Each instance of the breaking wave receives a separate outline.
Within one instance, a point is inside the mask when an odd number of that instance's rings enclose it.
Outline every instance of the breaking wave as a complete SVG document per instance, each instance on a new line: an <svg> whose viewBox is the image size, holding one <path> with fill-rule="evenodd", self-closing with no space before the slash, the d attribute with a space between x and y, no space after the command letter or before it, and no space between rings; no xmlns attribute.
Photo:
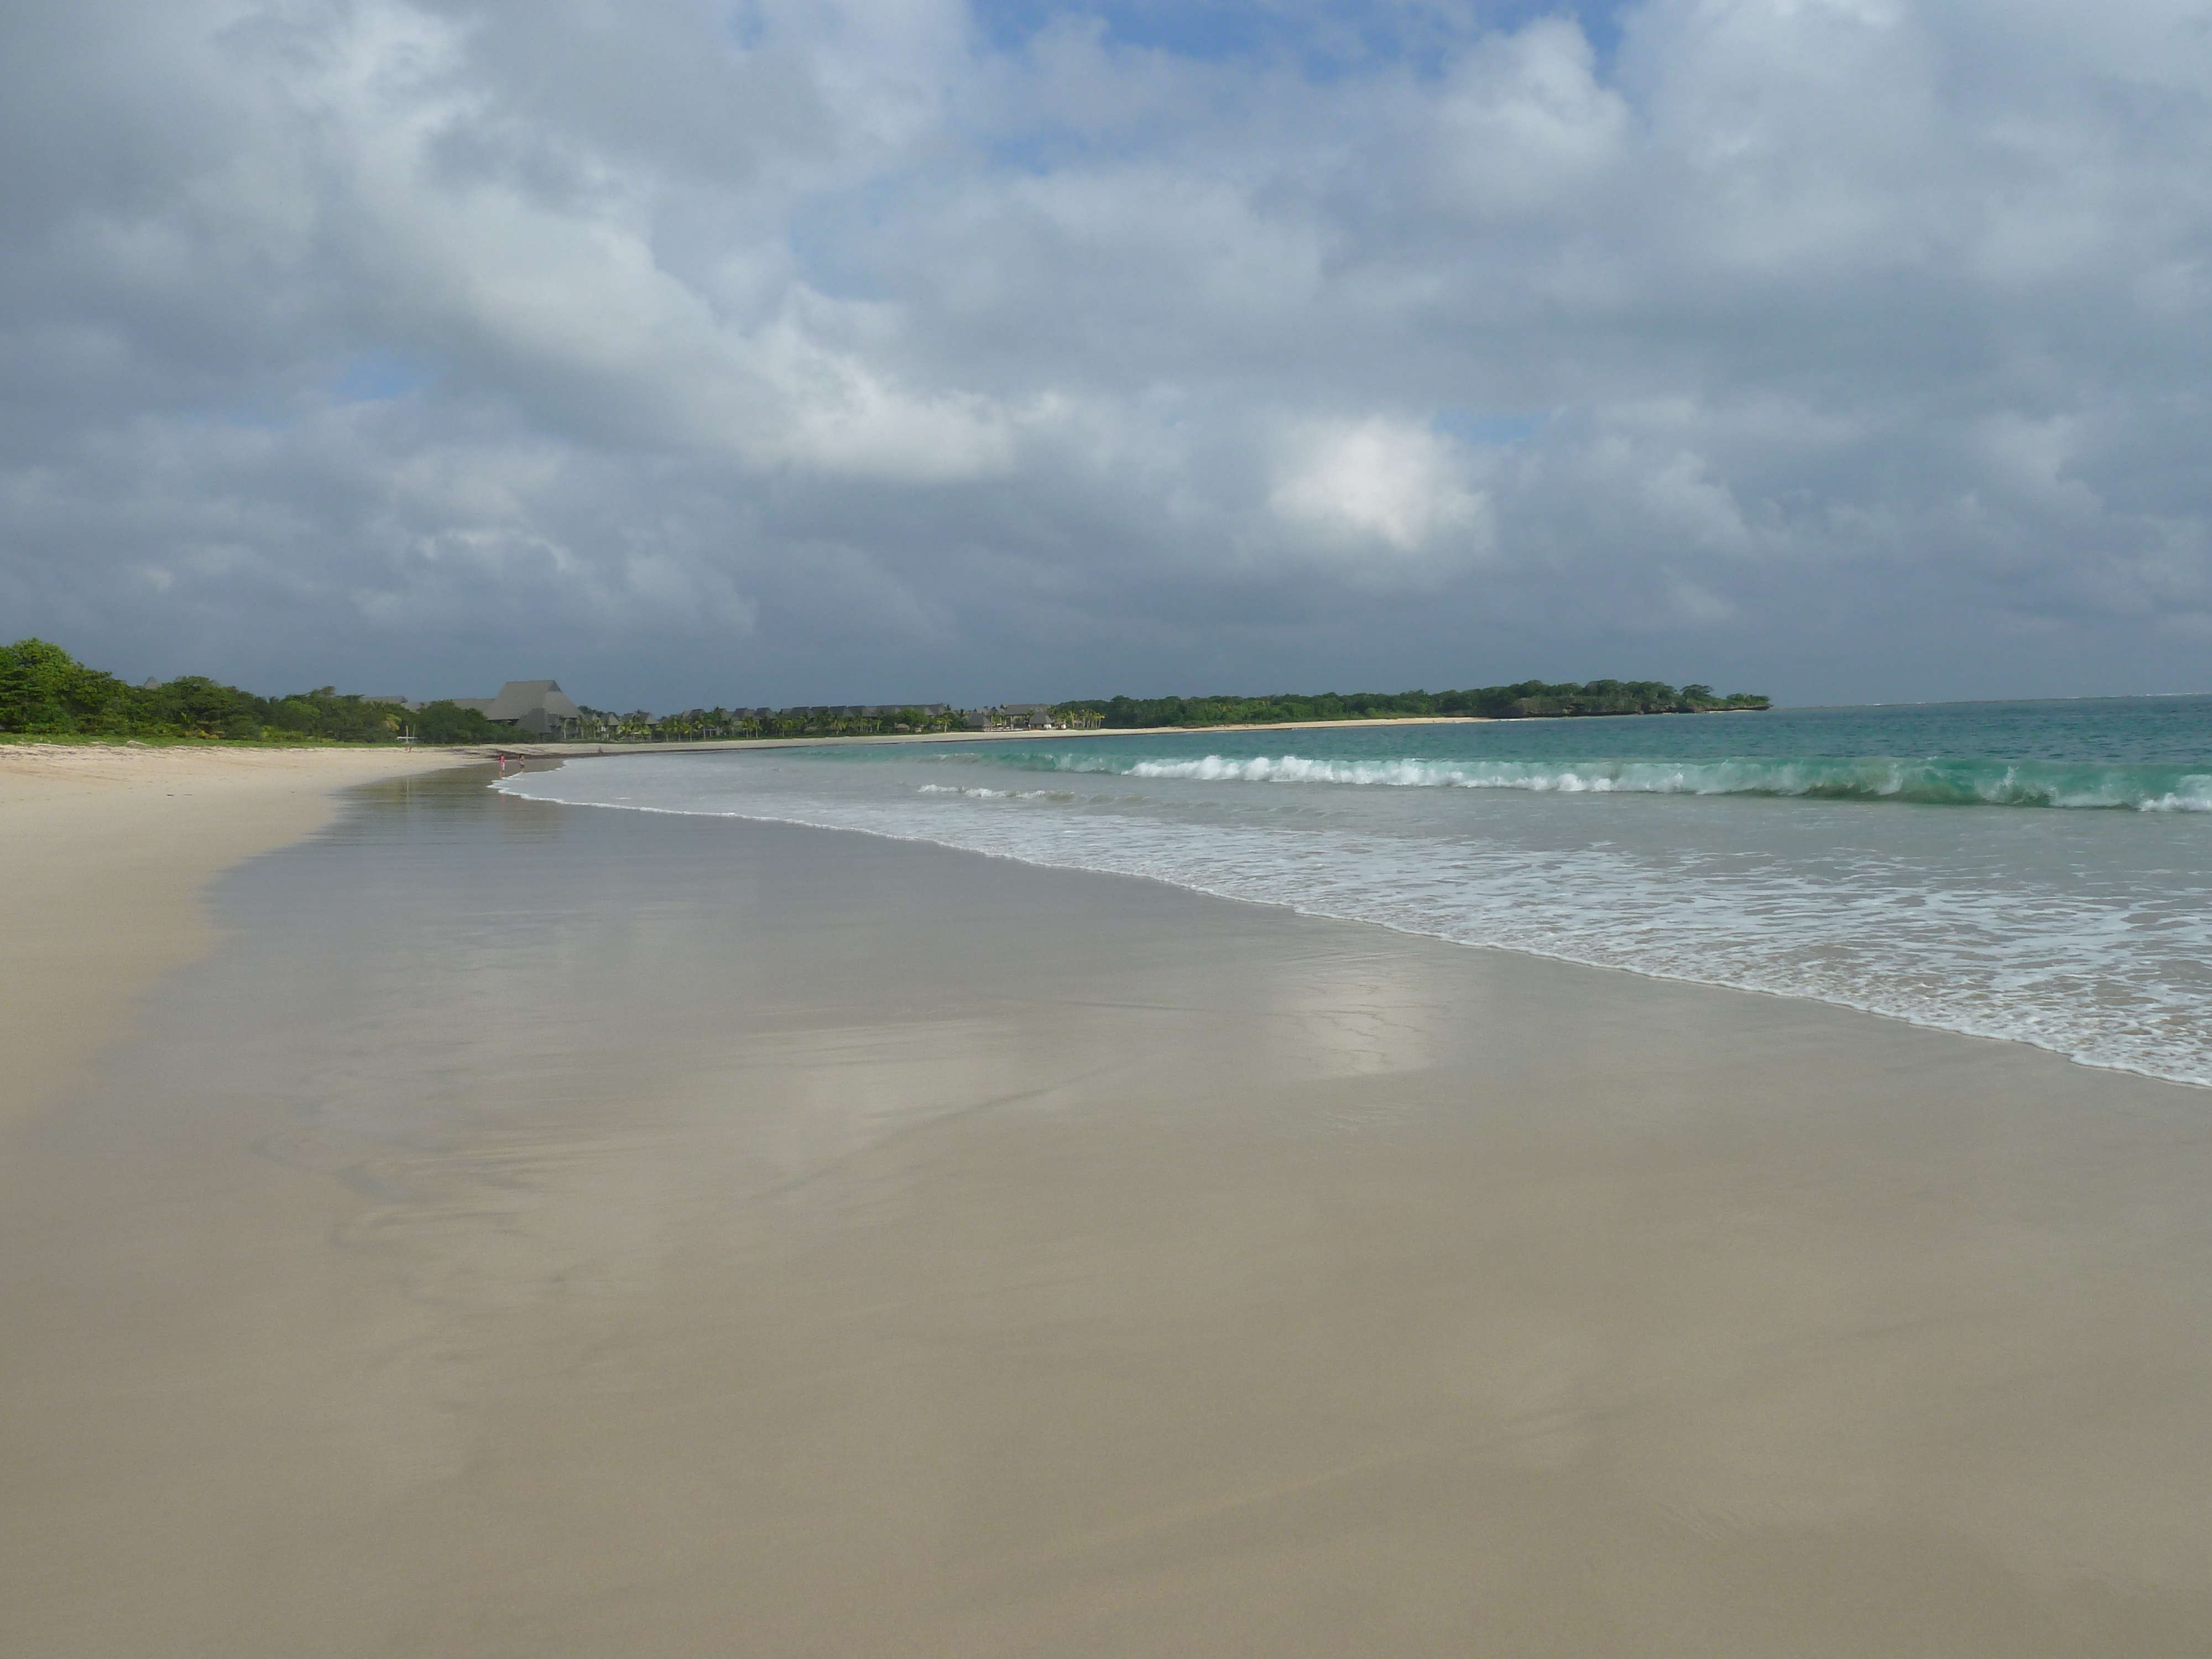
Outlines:
<svg viewBox="0 0 2212 1659"><path fill-rule="evenodd" d="M989 757L992 763L1030 769L1109 773L1150 779L1438 788L1504 789L1543 793L1765 796L1966 805L2212 812L2212 772L2175 765L1869 757L1717 760L1699 762L1368 759L1222 756L1160 759L1027 750Z"/></svg>
<svg viewBox="0 0 2212 1659"><path fill-rule="evenodd" d="M1713 758L1697 762L1370 755L1250 757L1133 744L1079 751L1042 745L933 756L898 748L762 756L638 756L523 775L497 786L507 793L634 811L763 819L922 841L1023 862L1168 881L1204 893L1611 969L1823 1000L1971 1035L2028 1042L2086 1062L2212 1085L2212 768L2196 759L2099 763ZM2094 812L1912 812L1858 805L1869 799L2136 809ZM1802 797L1784 810L1743 810L1752 797Z"/></svg>

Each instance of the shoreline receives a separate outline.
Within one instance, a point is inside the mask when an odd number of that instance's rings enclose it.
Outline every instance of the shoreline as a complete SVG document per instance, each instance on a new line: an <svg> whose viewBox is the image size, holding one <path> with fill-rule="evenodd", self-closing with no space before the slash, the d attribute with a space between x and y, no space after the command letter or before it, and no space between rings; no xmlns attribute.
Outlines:
<svg viewBox="0 0 2212 1659"><path fill-rule="evenodd" d="M2212 1091L2212 1076L2184 1069L2172 1058L2101 1058L2075 1035L2050 1030L1981 1030L1952 1010L1899 1006L1815 986L1757 982L1754 979L1577 954L1570 945L1468 937L1404 918L1321 906L1307 896L1269 896L1146 868L1072 859L1066 861L935 835L918 827L891 828L779 815L770 809L698 811L665 805L641 807L626 797L613 801L592 799L586 791L580 800L555 794L524 796L582 810L617 813L668 812L713 820L735 818L931 848L1039 870L1134 878L1201 900L1273 908L1322 922L1380 929L1399 937L1606 975L1623 975L1636 980L1814 1006L1970 1042L2023 1048L2090 1072L2107 1073L2191 1091ZM568 760L588 762L599 754L538 757L550 763L538 769L556 770Z"/></svg>
<svg viewBox="0 0 2212 1659"><path fill-rule="evenodd" d="M2212 1633L2212 1244L2195 1222L2212 1164L2197 1098L2166 1085L1833 1008L1481 951L1119 877L984 862L942 848L787 825L573 809L495 794L460 776L373 784L337 825L224 879L222 947L148 1000L139 1036L18 1139L3 1206L1 1540L23 1573L10 1622L39 1653L607 1659L642 1650L1012 1655L1466 1653L1608 1659L2187 1653Z"/></svg>
<svg viewBox="0 0 2212 1659"><path fill-rule="evenodd" d="M630 743L610 740L486 742L407 747L406 752L463 755L473 759L492 759L501 754L534 758L863 744L939 744L1045 738L1094 738L1462 724L1548 724L1555 721L1688 717L1679 715L1532 715L1507 720L1492 716L1412 715L1348 719L1153 727L1057 727L1042 730L1019 729L709 739ZM9 734L0 739L0 752L102 753L126 749L197 753L391 753L394 745L315 744L245 745L198 739L89 739L63 741L23 734ZM1770 713L1753 709L1710 709L1696 715Z"/></svg>
<svg viewBox="0 0 2212 1659"><path fill-rule="evenodd" d="M264 745L24 743L0 745L0 826L16 831L15 857L48 876L40 884L0 865L0 963L32 991L0 1012L0 1043L17 1058L13 1079L0 1090L0 1133L77 1076L92 1054L125 1037L130 1005L151 983L211 949L217 934L204 919L207 883L249 858L310 836L345 810L342 793L358 783L489 763L500 757L542 764L633 754L1277 729L1268 726L1090 732L901 734L788 739L740 739L654 744ZM1407 927L1146 876L1139 878L1202 900L1283 908L1298 916L1591 972L1826 1007L1961 1041L2019 1046L2083 1068L2188 1090L2212 1089L2212 1083L2081 1056L2026 1036L1983 1033L1837 997L1595 961L1526 945L1474 944ZM142 813L182 780L167 824L101 823L100 802L130 801ZM1495 722L1482 717L1411 717L1402 720L1304 722L1303 727ZM59 852L116 859L127 890ZM91 952L55 949L73 927L100 936ZM105 993L115 1018L70 1012ZM899 842L913 839L859 829L830 830ZM978 857L957 844L920 838L915 843ZM1086 866L1036 864L1033 868L1080 872Z"/></svg>

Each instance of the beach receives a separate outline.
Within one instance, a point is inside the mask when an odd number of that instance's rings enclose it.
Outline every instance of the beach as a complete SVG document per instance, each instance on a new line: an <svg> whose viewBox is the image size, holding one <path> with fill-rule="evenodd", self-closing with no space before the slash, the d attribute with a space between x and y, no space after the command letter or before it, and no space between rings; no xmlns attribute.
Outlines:
<svg viewBox="0 0 2212 1659"><path fill-rule="evenodd" d="M432 757L124 758L106 782L1 755L12 1067L0 1145L0 1550L7 1650L40 1656L879 1655L2179 1656L2212 1647L2212 1094L1806 1000L1664 981L1211 896L1162 883L817 827L573 806L492 793L489 767L428 769Z"/></svg>
<svg viewBox="0 0 2212 1659"><path fill-rule="evenodd" d="M0 969L10 990L0 1002L0 1047L9 1057L8 1082L0 1094L0 1129L79 1074L85 1059L113 1037L139 994L157 978L203 954L214 944L200 890L227 866L305 835L341 810L332 791L353 781L438 769L475 758L446 752L364 749L267 749L0 744L0 839L7 870L0 888Z"/></svg>

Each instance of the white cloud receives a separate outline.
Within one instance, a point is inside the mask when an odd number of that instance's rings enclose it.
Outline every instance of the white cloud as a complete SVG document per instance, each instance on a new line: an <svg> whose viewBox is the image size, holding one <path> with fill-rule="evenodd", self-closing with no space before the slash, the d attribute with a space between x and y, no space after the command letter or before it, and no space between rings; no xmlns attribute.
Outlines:
<svg viewBox="0 0 2212 1659"><path fill-rule="evenodd" d="M502 629L541 636L620 682L602 701L700 694L735 700L884 695L1076 691L1201 667L1220 684L1459 675L1471 651L1512 672L1659 672L1818 696L2167 686L2188 679L2212 616L2212 489L2202 471L2212 343L2197 324L2212 275L2212 35L2179 0L2117 0L2093 13L2052 0L1650 0L1625 8L1613 57L1564 15L1493 29L1445 8L1377 8L1370 28L1406 32L1402 58L1312 21L1306 50L1204 56L1130 43L1088 12L997 43L957 0L643 0L618 12L581 0L21 0L0 38L0 605L117 666L327 681L345 659L460 661ZM1865 641L1917 633L1971 647L1865 659ZM764 681L709 685L738 637ZM2002 640L2039 639L2035 683Z"/></svg>
<svg viewBox="0 0 2212 1659"><path fill-rule="evenodd" d="M1285 442L1268 501L1275 513L1297 526L1402 556L1427 552L1448 537L1465 544L1480 542L1483 499L1465 487L1466 461L1449 441L1424 425L1376 416L1357 422L1321 423L1295 431Z"/></svg>
<svg viewBox="0 0 2212 1659"><path fill-rule="evenodd" d="M1435 109L1446 167L1468 205L1479 210L1555 209L1565 193L1589 190L1624 161L1635 136L1633 118L1626 100L1595 79L1594 51L1580 28L1564 18L1545 18L1514 33L1486 39L1460 63Z"/></svg>

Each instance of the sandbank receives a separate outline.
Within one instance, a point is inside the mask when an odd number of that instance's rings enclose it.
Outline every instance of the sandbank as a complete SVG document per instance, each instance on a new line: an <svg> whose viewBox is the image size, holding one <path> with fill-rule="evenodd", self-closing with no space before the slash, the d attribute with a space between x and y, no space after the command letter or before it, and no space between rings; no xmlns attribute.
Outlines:
<svg viewBox="0 0 2212 1659"><path fill-rule="evenodd" d="M217 948L143 999L142 1033L13 1135L0 1169L0 1545L9 1650L45 1656L1227 1655L1744 1656L2193 1655L2212 1649L2212 1096L1811 1004L1654 981L906 843L783 826L574 809L494 795L462 774L368 785L347 817L221 879Z"/></svg>

